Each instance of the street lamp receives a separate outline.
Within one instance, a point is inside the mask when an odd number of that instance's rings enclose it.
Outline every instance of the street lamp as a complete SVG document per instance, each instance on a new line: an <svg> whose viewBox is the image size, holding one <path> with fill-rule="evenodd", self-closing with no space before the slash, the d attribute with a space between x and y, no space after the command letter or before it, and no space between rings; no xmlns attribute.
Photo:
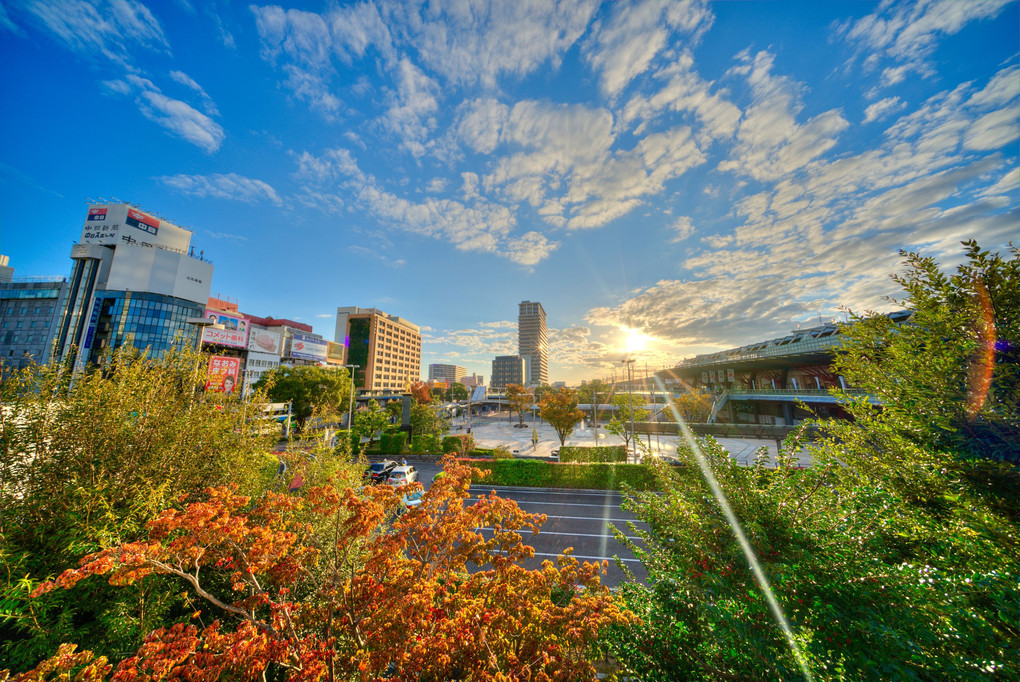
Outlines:
<svg viewBox="0 0 1020 682"><path fill-rule="evenodd" d="M358 365L343 365L350 370L350 381L351 385L350 390L348 420L348 429L349 431L353 429L353 401L355 388L354 379L354 370L361 367Z"/></svg>
<svg viewBox="0 0 1020 682"><path fill-rule="evenodd" d="M628 374L628 387L630 408L631 424L631 440L634 444L635 450L635 459L637 459L636 455L637 453L634 418L633 393L633 378L632 369L636 359L633 358L623 360L623 364L627 364Z"/></svg>
<svg viewBox="0 0 1020 682"><path fill-rule="evenodd" d="M195 351L199 352L201 347L202 339L204 332L204 328L211 326L215 323L212 319L204 317L194 317L190 318L187 318L186 322L198 328L198 332L196 340Z"/></svg>

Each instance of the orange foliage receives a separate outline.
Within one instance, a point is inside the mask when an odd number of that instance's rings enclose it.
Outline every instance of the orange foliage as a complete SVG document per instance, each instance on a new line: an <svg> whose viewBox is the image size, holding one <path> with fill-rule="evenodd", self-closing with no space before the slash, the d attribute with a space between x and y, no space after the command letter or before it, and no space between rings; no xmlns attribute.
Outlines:
<svg viewBox="0 0 1020 682"><path fill-rule="evenodd" d="M430 386L426 383L419 381L411 383L410 391L415 402L420 405L426 405L432 403L433 395Z"/></svg>
<svg viewBox="0 0 1020 682"><path fill-rule="evenodd" d="M121 662L113 673L114 681L179 678L197 681L231 678L256 679L270 664L290 680L380 679L388 668L397 670L393 679L562 680L595 678L585 650L603 627L635 620L599 582L603 565L583 563L567 555L531 571L520 564L534 557L534 550L522 541L521 532L538 533L545 516L525 513L512 501L491 494L469 503L469 485L481 472L446 459L446 476L436 480L418 507L398 516L399 497L390 486L369 487L360 492L323 487L310 489L301 497L268 493L257 505L225 488L208 490L208 500L165 511L150 524L149 541L118 546L92 555L35 592L70 586L95 574L109 575L111 584L130 584L154 573L175 575L190 584L191 590L219 611L224 620L201 629L184 623L153 632L135 655ZM232 588L215 593L208 575L228 573Z"/></svg>

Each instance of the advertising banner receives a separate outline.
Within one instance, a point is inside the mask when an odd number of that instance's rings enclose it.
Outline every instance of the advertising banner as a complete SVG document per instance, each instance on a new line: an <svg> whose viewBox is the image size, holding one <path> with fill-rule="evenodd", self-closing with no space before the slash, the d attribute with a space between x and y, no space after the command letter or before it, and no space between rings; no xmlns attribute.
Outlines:
<svg viewBox="0 0 1020 682"><path fill-rule="evenodd" d="M709 378L711 383L715 383L716 381L716 374L715 370L709 370Z"/></svg>
<svg viewBox="0 0 1020 682"><path fill-rule="evenodd" d="M205 389L207 392L222 393L226 395L233 395L239 388L240 358L219 356L210 357Z"/></svg>
<svg viewBox="0 0 1020 682"><path fill-rule="evenodd" d="M166 248L182 253L187 252L190 244L191 232L122 203L90 205L79 243L115 245L126 244L136 244L142 246Z"/></svg>
<svg viewBox="0 0 1020 682"><path fill-rule="evenodd" d="M707 371L702 371L702 378L701 380L703 384L707 384L708 382L708 375Z"/></svg>
<svg viewBox="0 0 1020 682"><path fill-rule="evenodd" d="M333 364L343 364L344 360L344 352L345 348L343 344L339 344L334 342L327 342L327 361Z"/></svg>
<svg viewBox="0 0 1020 682"><path fill-rule="evenodd" d="M220 329L212 327L205 327L203 333L203 343L239 348L246 348L248 344L248 323L246 319L238 315L210 309L206 309L205 317L217 325L223 325L224 329Z"/></svg>
<svg viewBox="0 0 1020 682"><path fill-rule="evenodd" d="M726 372L727 381L731 383L735 382L735 373L733 369L727 369Z"/></svg>
<svg viewBox="0 0 1020 682"><path fill-rule="evenodd" d="M249 338L247 348L251 351L270 354L274 355L278 358L281 352L282 338L279 332L272 331L259 327L251 326L248 331Z"/></svg>
<svg viewBox="0 0 1020 682"><path fill-rule="evenodd" d="M325 339L320 339L297 332L295 332L293 336L291 347L290 357L298 359L303 359L318 362L325 362L327 358L328 343Z"/></svg>

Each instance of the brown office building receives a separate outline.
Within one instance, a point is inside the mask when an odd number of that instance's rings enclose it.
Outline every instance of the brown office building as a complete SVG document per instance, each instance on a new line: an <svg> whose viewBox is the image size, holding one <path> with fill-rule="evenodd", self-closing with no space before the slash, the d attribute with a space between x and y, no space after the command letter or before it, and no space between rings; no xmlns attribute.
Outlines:
<svg viewBox="0 0 1020 682"><path fill-rule="evenodd" d="M342 344L346 347L346 364L359 366L354 371L355 386L364 393L383 393L402 392L408 382L420 380L421 368L421 335L419 327L399 317L387 314L375 308L338 307L334 342Z"/></svg>

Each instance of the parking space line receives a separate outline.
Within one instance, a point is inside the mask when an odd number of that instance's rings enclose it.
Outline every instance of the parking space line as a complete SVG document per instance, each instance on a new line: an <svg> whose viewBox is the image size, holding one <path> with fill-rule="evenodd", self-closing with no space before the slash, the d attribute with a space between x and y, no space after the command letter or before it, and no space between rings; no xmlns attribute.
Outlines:
<svg viewBox="0 0 1020 682"><path fill-rule="evenodd" d="M569 556L579 559L587 560L608 561L611 563L615 561L615 557L599 557L583 555L571 554ZM561 554L535 552L535 556L554 557L559 557ZM641 560L637 559L620 557L620 560L624 562L635 563L641 563Z"/></svg>
<svg viewBox="0 0 1020 682"><path fill-rule="evenodd" d="M552 515L546 514L547 519L573 519L578 520L601 521L609 523L637 523L646 524L647 522L629 519L618 519L599 517L582 517L574 516Z"/></svg>
<svg viewBox="0 0 1020 682"><path fill-rule="evenodd" d="M585 537L616 539L614 535L570 532L562 532L541 530L537 536L550 535ZM626 539L640 541L642 538L635 536L624 536ZM522 535L522 539L527 540L534 538L534 535ZM482 531L491 531L491 528L483 528Z"/></svg>

